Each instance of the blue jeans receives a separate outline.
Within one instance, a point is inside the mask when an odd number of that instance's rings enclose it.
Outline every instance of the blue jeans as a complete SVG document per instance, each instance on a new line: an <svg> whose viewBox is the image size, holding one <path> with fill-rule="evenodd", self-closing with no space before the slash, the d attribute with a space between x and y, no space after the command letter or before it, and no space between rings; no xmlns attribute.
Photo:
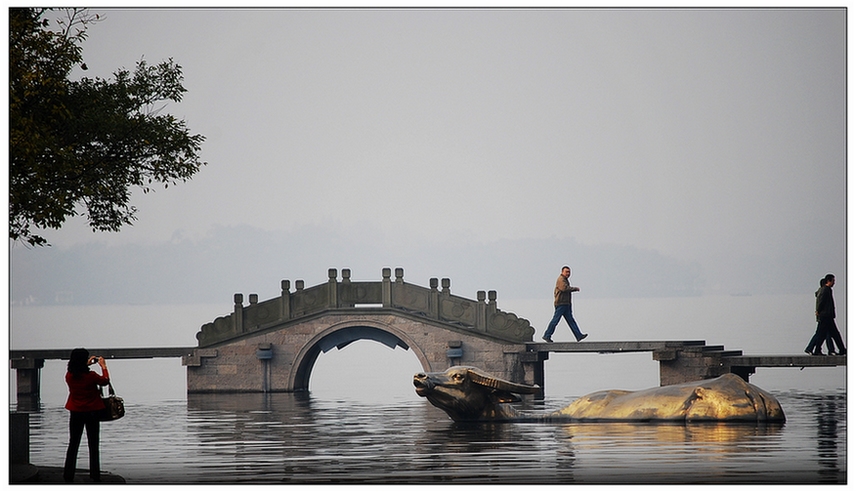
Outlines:
<svg viewBox="0 0 856 492"><path fill-rule="evenodd" d="M551 338L561 318L562 318L563 316L578 342L583 335L573 317L571 305L560 305L555 307L554 315L547 328L544 337Z"/></svg>

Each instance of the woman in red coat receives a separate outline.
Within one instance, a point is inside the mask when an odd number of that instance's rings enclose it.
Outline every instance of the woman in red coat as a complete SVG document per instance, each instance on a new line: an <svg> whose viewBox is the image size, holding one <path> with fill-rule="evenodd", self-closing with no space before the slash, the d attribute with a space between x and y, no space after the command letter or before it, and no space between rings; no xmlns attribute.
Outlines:
<svg viewBox="0 0 856 492"><path fill-rule="evenodd" d="M84 428L86 431L89 451L90 467L90 476L93 481L100 481L99 433L100 427L99 413L106 408L101 397L101 386L109 384L109 375L104 358L99 356L90 357L89 352L83 348L73 349L70 355L67 374L65 379L69 389L69 395L65 408L70 411L69 436L69 443L64 466L63 478L67 482L73 482L76 468L78 452ZM96 363L100 364L102 375L89 370L89 366Z"/></svg>

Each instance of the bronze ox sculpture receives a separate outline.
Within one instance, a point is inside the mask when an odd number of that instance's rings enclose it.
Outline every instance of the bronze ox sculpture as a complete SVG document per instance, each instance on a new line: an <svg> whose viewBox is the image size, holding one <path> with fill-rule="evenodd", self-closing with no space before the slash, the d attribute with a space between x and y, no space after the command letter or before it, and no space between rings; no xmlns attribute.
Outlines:
<svg viewBox="0 0 856 492"><path fill-rule="evenodd" d="M785 414L774 396L733 374L726 374L718 378L653 388L637 391L609 390L592 393L579 398L566 407L556 412L534 416L522 414L508 403L521 401L517 394L533 394L540 391L540 387L515 383L499 379L472 367L455 366L442 373L417 373L413 380L416 393L447 413L455 422L491 421L552 420L581 421L668 421L683 422L716 421L785 422Z"/></svg>

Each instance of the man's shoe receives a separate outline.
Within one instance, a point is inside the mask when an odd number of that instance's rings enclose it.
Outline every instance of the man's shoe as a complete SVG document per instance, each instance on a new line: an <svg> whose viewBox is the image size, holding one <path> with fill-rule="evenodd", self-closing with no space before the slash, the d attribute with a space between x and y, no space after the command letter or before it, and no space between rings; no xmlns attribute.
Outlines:
<svg viewBox="0 0 856 492"><path fill-rule="evenodd" d="M846 349L840 349L837 355L842 356L846 355Z"/></svg>
<svg viewBox="0 0 856 492"><path fill-rule="evenodd" d="M589 335L587 334L582 334L582 335L577 341L579 342L586 338Z"/></svg>
<svg viewBox="0 0 856 492"><path fill-rule="evenodd" d="M545 337L547 336L541 338L548 343L553 343L553 340L549 337Z"/></svg>
<svg viewBox="0 0 856 492"><path fill-rule="evenodd" d="M818 356L822 356L825 355L821 352L814 352L810 355Z"/></svg>
<svg viewBox="0 0 856 492"><path fill-rule="evenodd" d="M808 349L806 349L805 352L806 354L811 355L812 355L812 351Z"/></svg>

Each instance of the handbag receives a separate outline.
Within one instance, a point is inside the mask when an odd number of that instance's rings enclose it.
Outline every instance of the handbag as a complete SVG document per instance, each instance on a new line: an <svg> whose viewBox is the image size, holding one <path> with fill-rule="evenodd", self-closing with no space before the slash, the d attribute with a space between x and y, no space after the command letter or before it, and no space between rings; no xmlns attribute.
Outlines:
<svg viewBox="0 0 856 492"><path fill-rule="evenodd" d="M105 408L99 416L100 421L109 421L116 420L124 416L125 412L124 403L123 399L115 394L112 383L108 383L109 393L106 397L102 395L102 401L104 402Z"/></svg>

